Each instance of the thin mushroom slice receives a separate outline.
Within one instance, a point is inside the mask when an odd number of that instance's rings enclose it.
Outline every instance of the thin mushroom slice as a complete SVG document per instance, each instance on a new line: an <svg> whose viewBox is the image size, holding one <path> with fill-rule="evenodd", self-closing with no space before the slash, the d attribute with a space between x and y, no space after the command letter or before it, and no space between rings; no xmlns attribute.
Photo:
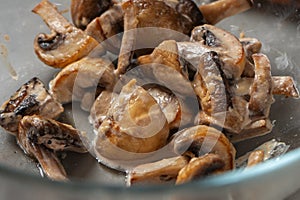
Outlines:
<svg viewBox="0 0 300 200"><path fill-rule="evenodd" d="M223 133L214 128L207 126L203 125L200 125L185 129L175 134L171 142L174 148L174 152L178 154L182 154L188 151L193 153L197 157L201 156L208 153L213 153L218 155L222 158L225 163L224 170L229 170L234 169L234 165L235 155L236 152L234 147Z"/></svg>
<svg viewBox="0 0 300 200"><path fill-rule="evenodd" d="M255 76L253 82L253 83L250 88L250 93L249 108L250 114L252 118L267 117L269 116L269 113L271 105L274 101L272 93L273 91L273 84L271 72L271 65L269 59L263 54L253 54L253 58L255 66Z"/></svg>
<svg viewBox="0 0 300 200"><path fill-rule="evenodd" d="M113 168L117 168L121 170L127 170L129 166L127 165L135 166L135 161L139 162L139 158L144 158L165 146L169 135L169 129L167 121L160 107L149 93L141 87L136 85L136 80L132 80L124 86L123 85L122 91L109 110L106 118L99 127L94 143L95 154L99 161ZM122 164L123 161L128 164Z"/></svg>
<svg viewBox="0 0 300 200"><path fill-rule="evenodd" d="M170 183L175 182L177 176L180 170L188 164L189 160L187 157L183 156L179 156L177 157L169 158L161 160L156 162L140 165L136 167L129 172L127 176L127 186L130 186L136 184L140 184L161 183Z"/></svg>
<svg viewBox="0 0 300 200"><path fill-rule="evenodd" d="M192 42L197 42L201 45L206 47L202 49L208 49L211 51L215 51L219 56L222 63L222 69L227 79L239 79L244 69L246 61L246 55L243 47L239 39L230 33L226 31L211 25L206 24L201 26L195 27L192 32L191 39Z"/></svg>
<svg viewBox="0 0 300 200"><path fill-rule="evenodd" d="M199 8L203 15L207 23L211 24L215 24L224 19L225 18L232 16L245 11L251 8L252 4L250 0L219 0L212 3L203 5L200 5Z"/></svg>
<svg viewBox="0 0 300 200"><path fill-rule="evenodd" d="M98 44L96 40L89 36L81 30L73 26L68 20L64 18L54 5L47 0L42 0L33 10L33 12L39 15L45 22L51 30L51 34L39 34L35 39L34 44L34 48L35 52L40 59L42 61L46 64L53 67L62 68L75 61L89 54Z"/></svg>
<svg viewBox="0 0 300 200"><path fill-rule="evenodd" d="M273 88L272 93L276 95L282 95L288 97L299 98L299 92L292 77L288 76L274 76L272 77L273 83Z"/></svg>
<svg viewBox="0 0 300 200"><path fill-rule="evenodd" d="M53 98L45 87L42 81L37 78L33 78L18 89L15 94L12 95L9 100L8 100L1 106L0 111L0 125L5 129L11 133L15 135L18 131L18 126L19 122L24 116L29 115L37 114L49 118L55 118L59 116L64 110L61 104Z"/></svg>
<svg viewBox="0 0 300 200"><path fill-rule="evenodd" d="M225 162L224 161L219 155L210 153L200 157L194 158L192 158L188 164L180 170L177 177L176 182L177 185L185 183L213 174L219 173L223 171L224 171L225 166Z"/></svg>
<svg viewBox="0 0 300 200"><path fill-rule="evenodd" d="M75 25L79 28L84 30L89 23L95 18L98 17L112 6L113 3L112 0L72 0L71 3L71 13L72 19Z"/></svg>
<svg viewBox="0 0 300 200"><path fill-rule="evenodd" d="M56 76L50 83L50 91L54 98L59 102L63 104L70 103L72 100L79 101L84 97L85 93L92 91L95 95L94 99L100 94L96 94L98 86L109 90L113 90L112 89L116 81L116 78L113 72L114 68L113 64L109 61L101 58L96 58L86 57L82 59L69 65L60 71Z"/></svg>

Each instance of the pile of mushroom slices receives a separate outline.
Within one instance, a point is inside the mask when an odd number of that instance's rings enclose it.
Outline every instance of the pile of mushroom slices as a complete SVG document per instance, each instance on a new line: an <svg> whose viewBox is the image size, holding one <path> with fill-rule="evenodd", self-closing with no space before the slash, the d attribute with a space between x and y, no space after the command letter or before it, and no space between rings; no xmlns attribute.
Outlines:
<svg viewBox="0 0 300 200"><path fill-rule="evenodd" d="M47 0L43 0L32 10L42 17L51 30L51 34L39 34L34 41L35 52L42 62L61 70L49 84L49 91L38 78L34 78L26 83L0 107L0 125L15 136L20 147L39 162L45 174L52 180L68 180L67 174L57 154L62 151L89 152L95 156L98 161L107 166L127 173L127 185L154 182L179 184L210 175L222 173L235 168L235 147L230 143L269 133L273 129L268 117L274 94L297 98L299 95L292 77L272 76L270 62L265 54L260 53L261 42L254 38L237 38L233 35L208 23L214 24L224 18L251 8L249 1L221 0L198 8L192 0L147 0L131 0L120 3L109 1L87 1L73 0L71 6L72 16L75 26L62 16L55 6ZM87 133L59 121L65 105L77 101L83 110L89 112L89 118L95 133L92 141L87 138ZM155 49L135 50L135 43L143 41L134 29L144 27L169 28L169 32L151 41ZM249 166L260 162L263 152L254 152L249 160ZM180 41L174 31L187 35L188 40ZM115 35L124 31L124 34Z"/></svg>

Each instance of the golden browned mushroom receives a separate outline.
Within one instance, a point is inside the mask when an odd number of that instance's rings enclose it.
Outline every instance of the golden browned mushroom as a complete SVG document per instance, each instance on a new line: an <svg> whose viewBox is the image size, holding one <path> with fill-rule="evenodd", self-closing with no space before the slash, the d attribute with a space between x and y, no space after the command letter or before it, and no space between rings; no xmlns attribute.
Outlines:
<svg viewBox="0 0 300 200"><path fill-rule="evenodd" d="M177 157L169 158L161 160L156 162L140 165L136 167L129 172L127 176L127 185L130 186L134 184L141 183L147 183L145 184L154 183L167 183L174 182L180 170L188 164L189 160L187 157L183 156L179 156Z"/></svg>
<svg viewBox="0 0 300 200"><path fill-rule="evenodd" d="M98 17L104 12L109 9L109 7L113 4L112 0L72 0L71 3L71 13L72 19L75 25L79 28L84 30L89 23L95 18Z"/></svg>
<svg viewBox="0 0 300 200"><path fill-rule="evenodd" d="M39 15L45 22L51 30L51 34L39 34L35 39L34 44L34 48L35 52L40 59L42 61L46 64L55 67L62 68L71 63L89 54L98 44L96 40L89 36L81 30L75 27L66 19L59 12L56 7L47 0L42 0L33 10L33 12Z"/></svg>
<svg viewBox="0 0 300 200"><path fill-rule="evenodd" d="M44 172L50 179L57 180L66 180L67 178L66 173L61 163L55 153L57 151L61 151L66 150L78 152L83 153L87 152L87 151L80 138L81 132L66 124L61 123L54 120L41 117L41 116L34 115L32 116L26 116L20 121L19 126L19 132L17 133L17 137L18 143L23 150L30 156L34 157L38 161L42 168Z"/></svg>
<svg viewBox="0 0 300 200"><path fill-rule="evenodd" d="M274 101L272 93L273 89L273 85L271 71L271 65L269 59L263 54L253 54L252 56L254 61L255 67L255 76L252 84L250 88L250 93L249 108L250 114L253 118L260 117L268 117L271 105Z"/></svg>
<svg viewBox="0 0 300 200"><path fill-rule="evenodd" d="M273 83L273 91L272 89L273 94L278 95L283 95L287 97L290 97L299 98L299 93L298 89L297 89L295 84L293 78L289 76L274 76L272 77Z"/></svg>
<svg viewBox="0 0 300 200"><path fill-rule="evenodd" d="M59 116L64 110L61 104L52 98L45 86L38 78L34 78L26 83L11 96L10 99L3 104L0 109L0 125L5 129L11 133L15 135L18 131L18 126L19 122L24 116L29 115L37 114L49 118L55 118Z"/></svg>
<svg viewBox="0 0 300 200"><path fill-rule="evenodd" d="M198 125L181 131L175 134L172 140L172 144L176 153L181 155L186 152L191 152L197 157L201 156L208 153L213 153L219 155L221 159L225 162L224 170L229 170L234 169L235 165L234 166L235 154L236 153L235 149L226 136L221 132L214 128L202 125Z"/></svg>
<svg viewBox="0 0 300 200"><path fill-rule="evenodd" d="M97 87L103 87L111 91L116 81L114 73L114 67L112 63L106 59L86 57L82 59L69 65L60 71L56 76L50 83L50 91L54 98L59 102L64 104L72 101L73 100L77 101L81 101L85 94L90 91L94 92L94 100L97 96Z"/></svg>
<svg viewBox="0 0 300 200"><path fill-rule="evenodd" d="M176 184L181 184L201 178L205 177L206 176L218 173L223 172L225 167L225 163L224 161L219 155L210 153L196 158L192 158L188 164L182 168L179 172L176 180Z"/></svg>
<svg viewBox="0 0 300 200"><path fill-rule="evenodd" d="M248 158L248 160L247 167L251 167L256 165L264 161L264 151L262 150L256 150L252 152L251 152Z"/></svg>
<svg viewBox="0 0 300 200"><path fill-rule="evenodd" d="M144 157L150 153L154 152L165 146L166 144L169 133L169 129L167 121L160 107L149 93L141 87L136 85L136 80L133 79L123 87L121 92L117 99L113 103L108 112L107 116L98 129L98 133L95 139L95 153L98 160L111 167L116 168L126 169L127 166L119 165L123 161L129 161L131 165L141 157ZM116 161L117 163L109 162L112 160Z"/></svg>

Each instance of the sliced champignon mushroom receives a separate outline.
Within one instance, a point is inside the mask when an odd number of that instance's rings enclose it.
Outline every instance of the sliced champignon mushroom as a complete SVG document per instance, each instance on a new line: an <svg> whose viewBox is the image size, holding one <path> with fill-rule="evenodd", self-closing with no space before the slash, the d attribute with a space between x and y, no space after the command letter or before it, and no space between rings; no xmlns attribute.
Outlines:
<svg viewBox="0 0 300 200"><path fill-rule="evenodd" d="M109 61L101 58L97 58L85 57L80 60L69 65L60 71L56 76L50 83L50 91L54 98L59 102L63 104L69 103L73 100L78 101L82 99L86 93L91 91L94 92L94 99L100 94L96 94L97 88L102 87L111 91L116 81L116 78L113 72L114 68L113 64Z"/></svg>
<svg viewBox="0 0 300 200"><path fill-rule="evenodd" d="M248 158L247 167L251 167L256 165L264 161L264 151L262 150L254 150L256 151L251 152Z"/></svg>
<svg viewBox="0 0 300 200"><path fill-rule="evenodd" d="M55 118L59 116L64 110L61 104L54 99L52 97L47 90L42 82L37 78L33 78L17 90L16 93L11 96L10 99L3 104L0 109L0 125L5 129L11 133L15 135L18 131L18 126L19 122L24 116L29 115L37 114L49 118Z"/></svg>
<svg viewBox="0 0 300 200"><path fill-rule="evenodd" d="M253 58L255 65L255 76L253 82L253 83L250 88L250 92L249 109L251 117L255 118L260 117L268 117L271 105L274 101L272 93L273 89L273 84L271 72L271 65L269 59L263 54L253 54Z"/></svg>
<svg viewBox="0 0 300 200"><path fill-rule="evenodd" d="M237 14L245 11L251 8L252 6L251 0L217 0L219 1L214 1L213 3L202 5L199 8L204 16L207 23L211 24L215 24L222 20L223 19Z"/></svg>
<svg viewBox="0 0 300 200"><path fill-rule="evenodd" d="M272 93L276 95L283 95L287 97L290 97L299 98L299 93L298 89L297 89L295 84L293 78L289 76L274 76L272 77L273 83L273 88Z"/></svg>
<svg viewBox="0 0 300 200"><path fill-rule="evenodd" d="M202 110L209 115L220 112L226 111L230 104L230 98L228 94L229 84L222 71L220 61L218 55L214 52L205 53L200 57L199 66L197 66L197 72L196 77L193 83L195 91L200 100Z"/></svg>
<svg viewBox="0 0 300 200"><path fill-rule="evenodd" d="M178 38L178 32L180 33L189 35L194 26L203 24L203 21L198 21L198 19L202 18L201 12L197 8L196 4L190 0L180 1L142 0L130 0L123 3L122 7L124 11L124 34L121 47L117 72L118 75L125 73L126 69L129 65L136 44L143 43L144 47L146 42L153 48L165 40L176 39ZM137 37L139 30L133 31L131 30L138 28L144 28L147 27L154 27L168 29L174 31L155 31L159 33L151 33L151 38L143 37Z"/></svg>
<svg viewBox="0 0 300 200"><path fill-rule="evenodd" d="M133 165L139 158L143 158L165 146L169 135L169 129L167 121L159 106L150 94L141 87L136 85L136 80L133 79L123 87L121 92L117 99L113 103L108 112L107 117L100 126L94 142L95 146L95 154L99 161L113 168L118 168L121 170L127 170L129 166L121 165L122 161L128 161L129 165Z"/></svg>
<svg viewBox="0 0 300 200"><path fill-rule="evenodd" d="M238 134L232 134L230 133L226 134L230 139L231 142L237 142L252 138L265 135L271 132L273 127L273 126L270 120L268 119L260 119L256 121L252 121L251 123L244 127L242 131Z"/></svg>
<svg viewBox="0 0 300 200"><path fill-rule="evenodd" d="M100 16L100 15L89 23L85 31L87 34L97 40L105 49L110 51L114 53L119 53L119 51L121 44L121 38L118 34L124 31L124 24L123 20L124 15L123 10L120 4L116 4L106 11Z"/></svg>
<svg viewBox="0 0 300 200"><path fill-rule="evenodd" d="M36 115L26 116L21 120L21 126L23 130L26 133L26 137L32 142L38 145L42 145L51 150L56 151L71 151L81 153L86 153L87 151L85 147L82 142L80 137L84 135L84 134L67 124L62 123L54 120Z"/></svg>
<svg viewBox="0 0 300 200"><path fill-rule="evenodd" d="M219 56L222 63L222 69L227 79L239 79L244 70L245 65L246 61L246 57L243 46L239 40L235 36L230 33L226 31L211 25L206 24L201 26L195 27L192 32L191 39L192 42L195 42L206 47L202 49L209 49L209 51L215 51Z"/></svg>
<svg viewBox="0 0 300 200"><path fill-rule="evenodd" d="M33 12L39 15L45 22L51 30L51 34L39 34L35 39L34 44L34 48L35 52L40 59L46 64L53 67L62 68L71 63L89 54L98 44L96 40L89 36L81 30L75 27L66 19L59 12L56 7L47 0L42 0L33 10Z"/></svg>
<svg viewBox="0 0 300 200"><path fill-rule="evenodd" d="M79 28L84 30L89 23L95 18L98 17L112 6L113 3L112 0L72 0L71 3L71 13L72 19L75 25Z"/></svg>
<svg viewBox="0 0 300 200"><path fill-rule="evenodd" d="M170 183L175 182L177 176L180 170L188 164L189 160L187 157L183 156L179 156L177 157L169 158L161 160L156 162L140 165L136 167L129 172L127 176L127 186L130 186L134 184L142 183L146 184L153 183Z"/></svg>
<svg viewBox="0 0 300 200"><path fill-rule="evenodd" d="M210 153L200 157L194 158L192 158L188 164L180 170L177 177L176 182L177 185L189 182L209 175L219 173L223 171L224 171L225 166L225 162L224 161L219 155Z"/></svg>
<svg viewBox="0 0 300 200"><path fill-rule="evenodd" d="M258 53L260 52L262 45L262 44L258 39L254 38L244 37L239 39L245 50L247 57L251 62L253 61L252 56L253 54Z"/></svg>
<svg viewBox="0 0 300 200"><path fill-rule="evenodd" d="M203 125L200 125L185 129L175 134L171 142L174 148L174 152L178 154L182 154L188 151L193 153L197 158L208 153L213 153L219 155L221 159L225 162L224 170L229 170L234 169L235 165L234 166L235 154L236 153L235 149L226 136L221 132L214 128L207 126Z"/></svg>
<svg viewBox="0 0 300 200"><path fill-rule="evenodd" d="M91 107L90 113L89 120L91 124L93 124L94 129L97 130L102 123L105 119L108 113L108 112L112 105L114 101L118 98L118 94L114 93L110 91L103 91L96 99L93 104L92 109Z"/></svg>

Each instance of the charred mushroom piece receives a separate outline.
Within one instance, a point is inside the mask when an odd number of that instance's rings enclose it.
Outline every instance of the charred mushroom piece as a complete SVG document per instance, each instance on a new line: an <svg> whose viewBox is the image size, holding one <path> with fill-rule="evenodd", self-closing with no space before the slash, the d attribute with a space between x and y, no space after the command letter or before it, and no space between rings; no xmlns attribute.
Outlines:
<svg viewBox="0 0 300 200"><path fill-rule="evenodd" d="M112 0L72 0L71 3L71 13L72 19L75 25L79 28L84 30L89 23L95 18L98 17L112 6L113 3Z"/></svg>
<svg viewBox="0 0 300 200"><path fill-rule="evenodd" d="M255 76L253 82L253 83L250 88L250 92L249 109L251 117L255 118L264 117L268 117L271 105L274 101L272 93L273 89L273 85L271 73L271 65L269 59L263 54L255 54L252 56L255 64Z"/></svg>
<svg viewBox="0 0 300 200"><path fill-rule="evenodd" d="M299 98L299 93L298 89L297 89L295 84L293 78L289 76L274 76L272 77L273 83L273 88L272 93L276 95L283 95L287 97L290 97Z"/></svg>
<svg viewBox="0 0 300 200"><path fill-rule="evenodd" d="M82 59L69 65L60 71L56 76L50 83L50 91L54 98L59 102L63 104L70 103L72 100L79 101L83 98L86 93L91 91L94 92L94 99L100 94L96 94L97 88L102 87L111 91L116 81L116 78L113 72L114 68L113 64L109 61L101 58L94 58L86 57Z"/></svg>
<svg viewBox="0 0 300 200"><path fill-rule="evenodd" d="M128 173L127 180L127 185L130 186L134 184L141 183L166 183L175 182L177 176L180 170L188 164L188 158L183 156L178 156L180 157L169 158L165 159L152 163L143 164L136 167Z"/></svg>
<svg viewBox="0 0 300 200"><path fill-rule="evenodd" d="M251 152L248 158L248 160L247 167L251 167L256 165L264 161L264 151L262 150L256 150L252 152Z"/></svg>
<svg viewBox="0 0 300 200"><path fill-rule="evenodd" d="M58 68L62 68L71 63L89 54L89 52L95 48L99 44L96 40L89 36L81 30L76 28L62 16L59 12L56 7L47 0L42 0L33 10L33 12L39 15L45 22L51 30L51 35L44 34L40 34L35 38L34 45L35 52L40 59L46 64Z"/></svg>
<svg viewBox="0 0 300 200"><path fill-rule="evenodd" d="M174 151L178 154L182 154L188 151L193 153L197 158L208 153L213 153L219 155L221 159L225 162L224 170L229 170L234 169L234 165L235 155L236 152L234 147L223 133L214 128L202 125L198 125L181 131L175 134L172 140L172 144L174 148Z"/></svg>
<svg viewBox="0 0 300 200"><path fill-rule="evenodd" d="M55 118L59 116L64 110L64 109L60 103L53 99L44 85L38 78L33 78L22 86L21 88L17 90L15 94L10 97L10 99L3 104L0 109L0 125L5 129L15 135L18 131L18 126L19 122L24 116L29 115L37 114L49 118Z"/></svg>
<svg viewBox="0 0 300 200"><path fill-rule="evenodd" d="M180 170L177 177L176 181L176 185L186 183L193 180L201 178L206 176L224 171L225 163L223 159L218 155L210 153L197 158L192 158L188 164Z"/></svg>
<svg viewBox="0 0 300 200"><path fill-rule="evenodd" d="M127 170L128 165L134 165L136 160L138 162L139 158L143 158L165 146L166 144L169 133L169 129L167 121L159 106L149 93L141 87L136 85L136 81L132 80L122 88L122 90L120 94L109 110L106 118L99 127L97 135L95 139L95 154L99 161L113 168L118 168L121 170ZM122 161L128 161L127 166L122 164Z"/></svg>
<svg viewBox="0 0 300 200"><path fill-rule="evenodd" d="M205 25L196 27L192 32L191 39L192 42L197 42L201 45L205 47L204 49L208 49L211 51L215 51L219 56L222 63L222 69L227 79L239 79L244 70L246 61L246 55L243 47L240 41L235 36L230 33L226 31L211 25Z"/></svg>
<svg viewBox="0 0 300 200"><path fill-rule="evenodd" d="M46 118L36 115L26 116L21 120L21 124L22 130L26 134L26 138L37 145L41 145L45 147L54 151L71 151L81 153L86 153L87 151L81 140L80 136L84 135L83 133L75 129L71 125L61 123L52 119Z"/></svg>

